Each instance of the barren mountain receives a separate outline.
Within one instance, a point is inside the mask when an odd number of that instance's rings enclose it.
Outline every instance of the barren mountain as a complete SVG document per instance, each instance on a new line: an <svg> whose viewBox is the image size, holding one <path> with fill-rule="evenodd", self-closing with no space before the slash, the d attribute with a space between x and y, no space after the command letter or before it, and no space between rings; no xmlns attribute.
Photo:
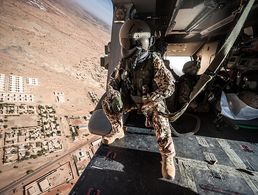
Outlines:
<svg viewBox="0 0 258 195"><path fill-rule="evenodd" d="M104 50L104 46L109 40L109 33L108 26L103 23L92 16L79 6L72 1L66 0L1 0L0 7L0 72L7 74L13 73L15 75L39 78L40 87L26 93L30 92L34 94L36 103L52 103L54 99L53 95L53 91L64 91L67 102L63 104L61 111L75 113L85 113L94 107L87 92L91 91L99 95L103 94L106 72L99 66L99 57L103 55Z"/></svg>

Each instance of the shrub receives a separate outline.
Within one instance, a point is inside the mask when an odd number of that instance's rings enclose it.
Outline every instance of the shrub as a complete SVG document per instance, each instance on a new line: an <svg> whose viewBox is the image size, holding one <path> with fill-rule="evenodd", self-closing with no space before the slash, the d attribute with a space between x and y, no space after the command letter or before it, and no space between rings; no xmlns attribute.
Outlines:
<svg viewBox="0 0 258 195"><path fill-rule="evenodd" d="M34 172L34 170L30 169L26 171L26 174L30 174Z"/></svg>

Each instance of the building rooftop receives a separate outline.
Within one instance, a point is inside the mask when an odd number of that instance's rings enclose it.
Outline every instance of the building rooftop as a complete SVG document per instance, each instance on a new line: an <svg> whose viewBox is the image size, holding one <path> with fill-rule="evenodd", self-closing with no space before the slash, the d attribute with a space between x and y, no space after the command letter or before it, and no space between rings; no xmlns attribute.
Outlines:
<svg viewBox="0 0 258 195"><path fill-rule="evenodd" d="M48 190L49 188L50 190L50 185L48 180L46 179L42 180L44 181L39 182L40 189L44 192Z"/></svg>

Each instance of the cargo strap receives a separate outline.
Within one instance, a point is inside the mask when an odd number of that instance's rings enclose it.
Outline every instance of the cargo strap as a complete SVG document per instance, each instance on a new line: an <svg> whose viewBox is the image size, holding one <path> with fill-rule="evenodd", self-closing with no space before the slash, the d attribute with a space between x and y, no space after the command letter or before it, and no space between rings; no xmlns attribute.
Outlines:
<svg viewBox="0 0 258 195"><path fill-rule="evenodd" d="M176 121L187 109L190 104L200 93L200 92L204 90L209 82L215 77L215 74L219 69L225 60L235 42L238 37L252 7L255 1L256 0L249 0L241 15L237 21L234 27L221 48L218 52L213 60L205 72L201 76L200 78L194 87L190 95L190 100L178 111L177 112L163 115L168 118L172 122Z"/></svg>

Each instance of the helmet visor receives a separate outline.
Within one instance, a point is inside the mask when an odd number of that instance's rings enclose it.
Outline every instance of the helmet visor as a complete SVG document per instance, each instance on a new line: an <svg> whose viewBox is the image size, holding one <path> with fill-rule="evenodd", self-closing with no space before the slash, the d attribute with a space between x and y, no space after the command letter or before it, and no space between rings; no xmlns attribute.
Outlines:
<svg viewBox="0 0 258 195"><path fill-rule="evenodd" d="M129 38L121 38L120 41L121 46L125 49L129 50L137 46L137 41L133 40L135 39Z"/></svg>

